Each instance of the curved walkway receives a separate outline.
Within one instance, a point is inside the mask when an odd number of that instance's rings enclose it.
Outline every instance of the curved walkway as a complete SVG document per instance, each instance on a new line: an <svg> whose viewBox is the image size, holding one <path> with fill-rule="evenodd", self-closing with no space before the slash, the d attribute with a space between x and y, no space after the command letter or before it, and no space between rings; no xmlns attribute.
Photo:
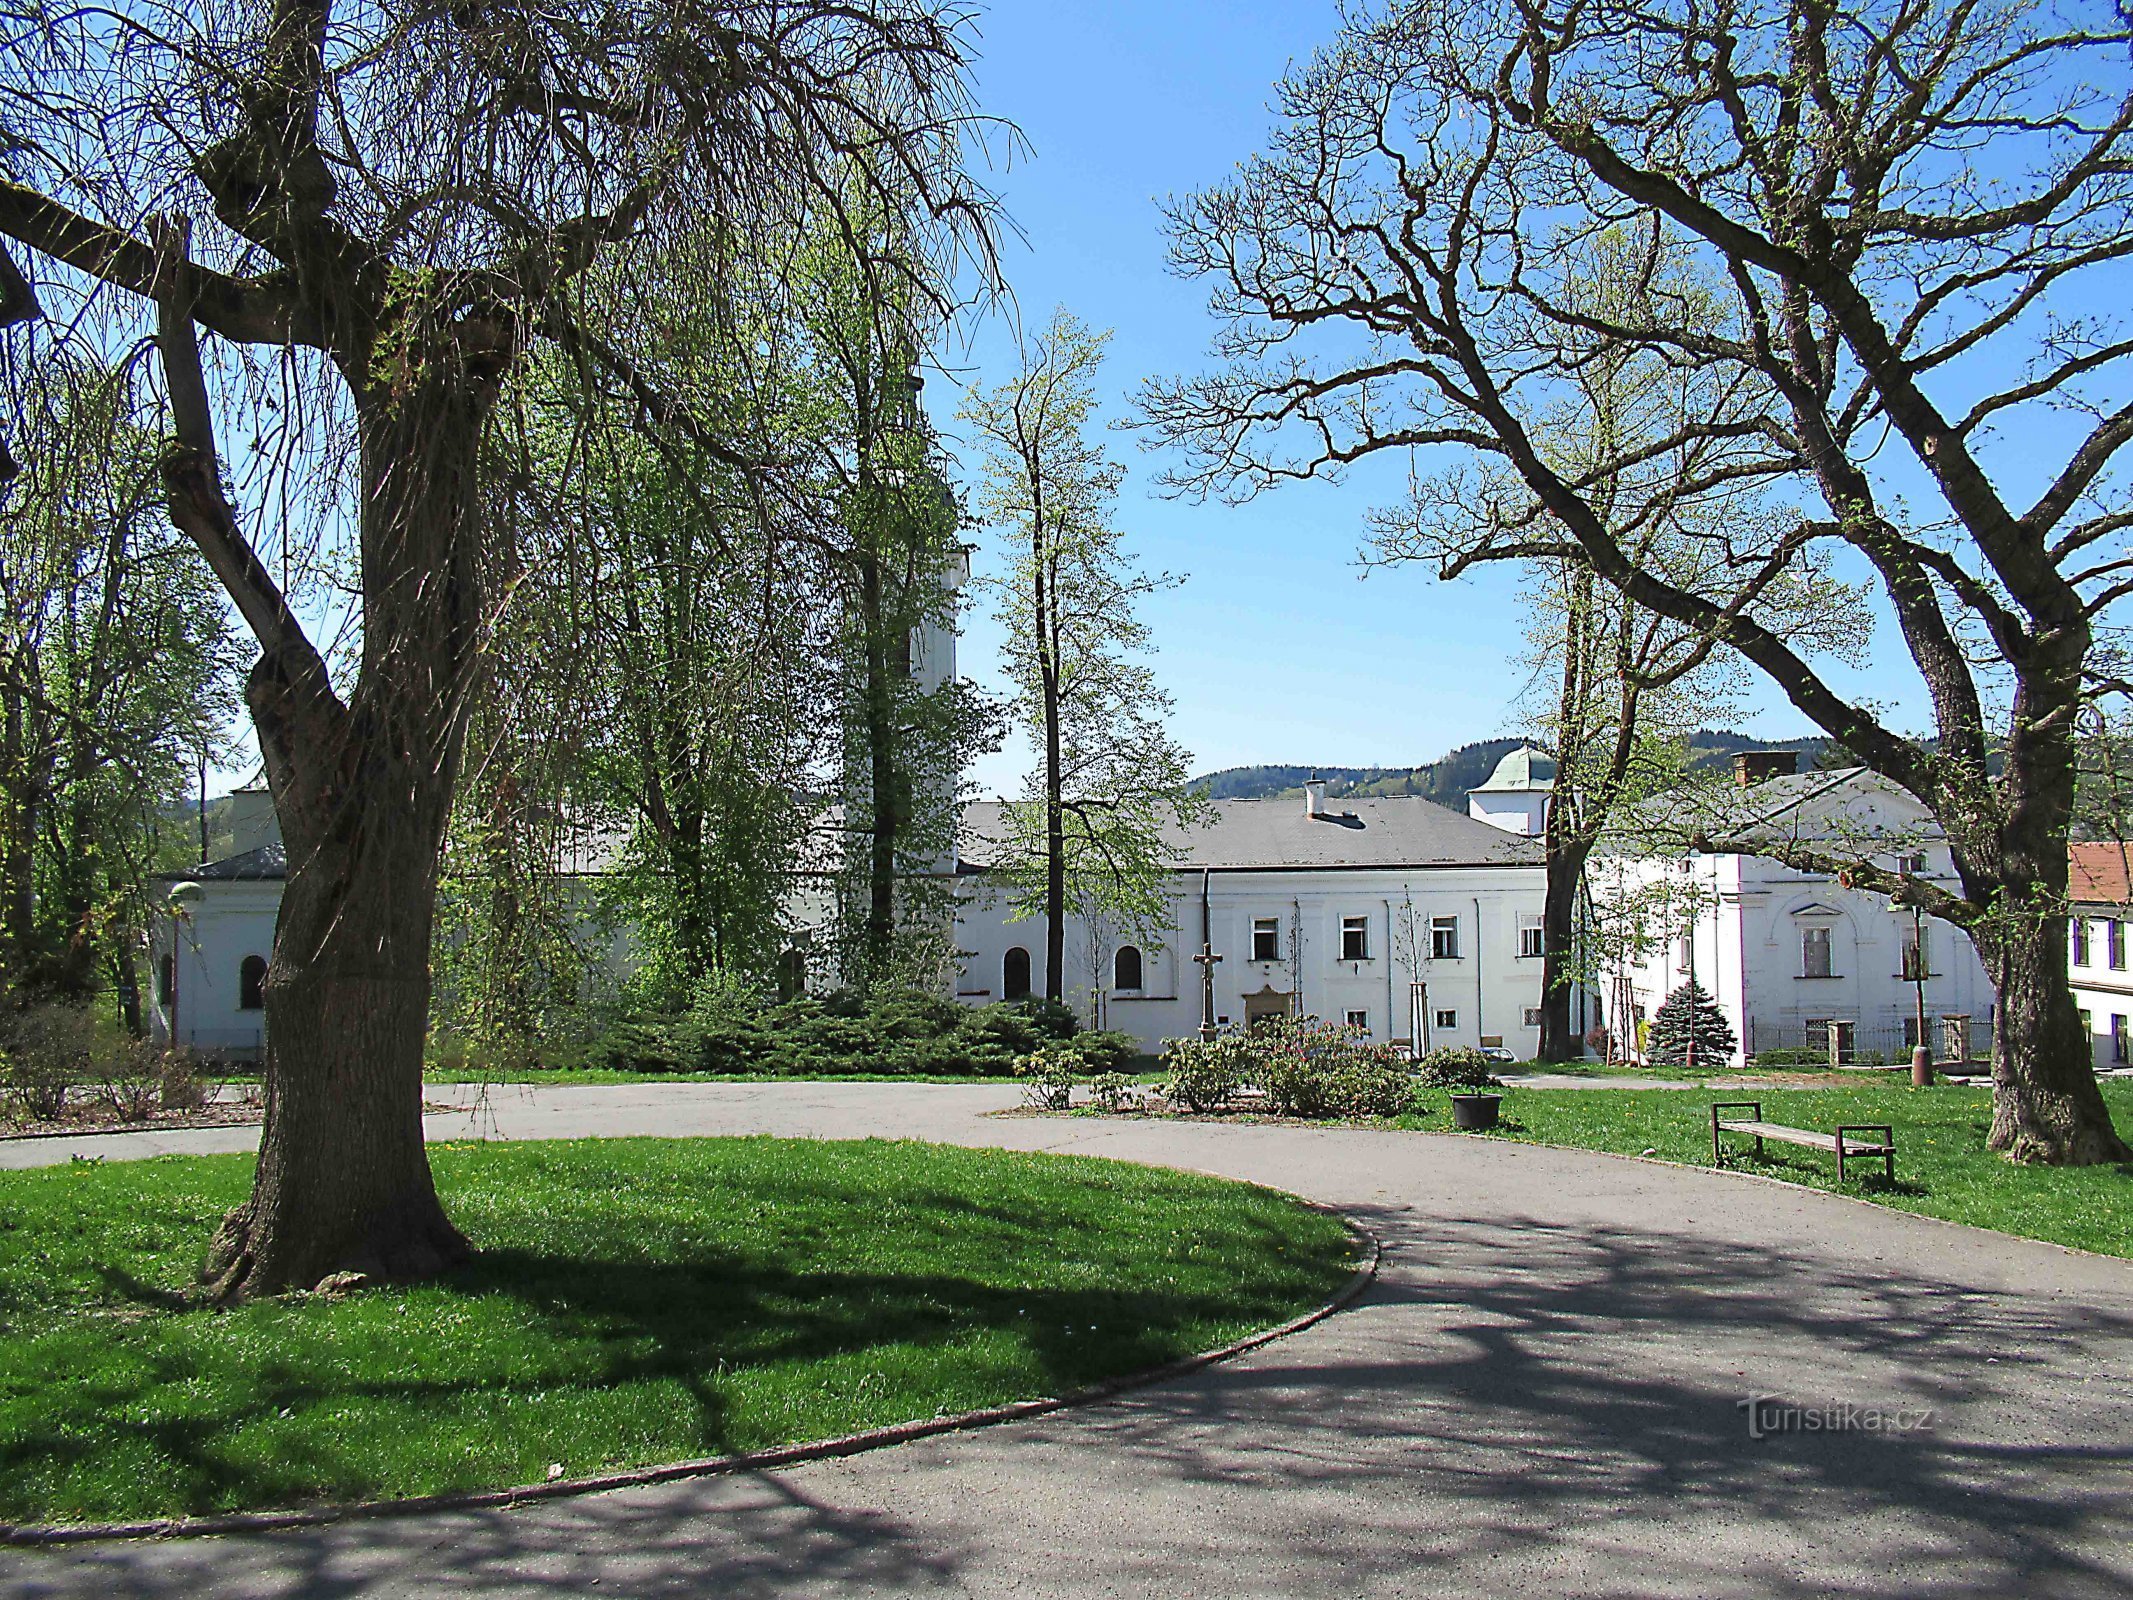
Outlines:
<svg viewBox="0 0 2133 1600"><path fill-rule="evenodd" d="M432 1137L731 1132L903 1137L1114 1156L1218 1171L1306 1193L1360 1217L1387 1245L1378 1285L1355 1309L1228 1365L1084 1410L775 1473L684 1482L507 1510L345 1524L287 1534L0 1553L0 1592L17 1596L739 1596L760 1595L1560 1596L2125 1596L2133 1585L2133 1267L1773 1185L1574 1152L1432 1135L985 1116L1015 1097L992 1086L676 1085L625 1089L493 1090L479 1113L433 1116ZM0 1165L248 1146L250 1129L0 1146ZM1845 1428L1752 1436L1741 1401L1754 1395L1836 1416Z"/></svg>

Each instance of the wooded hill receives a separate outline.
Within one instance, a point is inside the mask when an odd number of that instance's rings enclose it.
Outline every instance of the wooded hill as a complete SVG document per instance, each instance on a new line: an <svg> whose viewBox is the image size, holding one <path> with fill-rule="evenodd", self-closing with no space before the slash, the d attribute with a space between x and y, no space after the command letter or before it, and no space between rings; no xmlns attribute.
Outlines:
<svg viewBox="0 0 2133 1600"><path fill-rule="evenodd" d="M1523 742L1515 738L1494 738L1462 745L1434 761L1410 768L1321 766L1268 764L1235 767L1196 777L1192 786L1218 799L1265 799L1301 796L1303 783L1314 774L1327 780L1330 798L1416 795L1461 810L1468 791L1484 783L1502 757ZM1787 749L1798 750L1803 770L1818 765L1832 742L1819 736L1766 740L1728 730L1703 729L1688 736L1692 759L1697 766L1729 762L1736 752Z"/></svg>

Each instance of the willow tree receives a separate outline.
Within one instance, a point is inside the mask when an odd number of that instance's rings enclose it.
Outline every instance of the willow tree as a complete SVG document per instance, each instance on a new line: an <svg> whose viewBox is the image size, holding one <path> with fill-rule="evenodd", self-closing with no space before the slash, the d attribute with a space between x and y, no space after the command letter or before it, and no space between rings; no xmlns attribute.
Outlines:
<svg viewBox="0 0 2133 1600"><path fill-rule="evenodd" d="M2097 671L2097 634L2133 587L2120 454L2133 435L2133 351L2116 285L2133 255L2133 100L2124 75L2133 26L2103 0L2046 9L2017 0L1930 0L1837 12L1812 0L1735 0L1714 10L1687 0L1423 0L1350 15L1333 45L1284 81L1272 149L1173 212L1175 264L1212 282L1222 369L1151 393L1154 420L1192 456L1183 481L1239 494L1382 454L1472 452L1517 487L1487 531L1494 553L1581 560L1640 607L1706 633L1770 680L1805 716L1931 812L1950 842L1958 887L1807 845L1766 852L1918 906L1968 932L1997 985L1992 1146L2014 1158L2075 1164L2127 1159L2095 1081L2067 978L2064 926L2077 716L2092 696L2128 686ZM1708 441L1714 460L1690 486L1764 484L1813 513L1719 527L1711 541L1729 582L1715 595L1639 565L1592 493L1649 446L1573 469L1550 459L1537 430L1594 342L1732 374L1767 397L1744 417L1680 416L1672 436ZM1817 546L1871 571L1911 659L1932 726L1916 737L1831 677L1754 613L1774 582ZM1614 239L1646 265L1619 309L1580 307L1570 291ZM1714 318L1683 302L1668 276L1684 251L1720 294Z"/></svg>
<svg viewBox="0 0 2133 1600"><path fill-rule="evenodd" d="M987 234L987 211L960 166L967 121L963 16L918 0L629 0L588 11L447 0L275 0L187 5L140 0L87 9L8 0L0 95L9 177L0 184L0 233L26 249L27 273L47 306L88 297L118 326L154 311L176 436L161 462L172 517L208 559L260 646L246 691L290 860L269 973L266 1119L253 1193L217 1234L204 1270L220 1298L306 1288L341 1272L407 1278L433 1272L468 1249L436 1197L422 1141L420 1081L438 858L462 753L467 698L487 616L485 428L528 353L550 343L609 372L648 416L683 423L695 396L667 389L631 318L585 317L578 289L592 268L648 301L675 288L666 244L716 225L743 252L839 208L852 173L878 173L924 196L932 247ZM255 437L298 487L337 466L335 515L318 520L355 595L347 670L337 674L281 581L293 568L287 500L253 470ZM245 447L226 459L216 449L216 411L246 416ZM232 463L263 488L249 498L224 481Z"/></svg>

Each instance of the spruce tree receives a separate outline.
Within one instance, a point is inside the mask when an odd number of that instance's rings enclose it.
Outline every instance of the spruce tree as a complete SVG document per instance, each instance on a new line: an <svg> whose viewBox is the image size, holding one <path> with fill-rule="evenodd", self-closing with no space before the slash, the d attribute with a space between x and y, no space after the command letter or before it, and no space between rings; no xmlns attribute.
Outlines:
<svg viewBox="0 0 2133 1600"><path fill-rule="evenodd" d="M1681 1067L1695 1063L1730 1064L1736 1051L1736 1038L1728 1020L1709 994L1692 978L1670 993L1653 1017L1646 1040L1647 1060L1654 1066Z"/></svg>

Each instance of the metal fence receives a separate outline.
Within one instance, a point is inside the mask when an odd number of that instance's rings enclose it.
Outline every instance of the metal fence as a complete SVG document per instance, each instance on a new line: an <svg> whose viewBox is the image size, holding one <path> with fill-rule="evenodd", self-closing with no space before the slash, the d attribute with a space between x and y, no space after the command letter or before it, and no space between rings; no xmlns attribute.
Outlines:
<svg viewBox="0 0 2133 1600"><path fill-rule="evenodd" d="M1829 1063L1833 1054L1832 1027L1837 1032L1833 1050L1838 1065L1866 1066L1908 1064L1916 1039L1915 1018L1862 1022L1845 1019L1811 1022L1772 1022L1750 1017L1744 1042L1746 1057L1763 1065L1820 1065ZM1937 1063L1978 1060L1989 1045L1989 1025L1985 1019L1928 1014L1926 1039Z"/></svg>

